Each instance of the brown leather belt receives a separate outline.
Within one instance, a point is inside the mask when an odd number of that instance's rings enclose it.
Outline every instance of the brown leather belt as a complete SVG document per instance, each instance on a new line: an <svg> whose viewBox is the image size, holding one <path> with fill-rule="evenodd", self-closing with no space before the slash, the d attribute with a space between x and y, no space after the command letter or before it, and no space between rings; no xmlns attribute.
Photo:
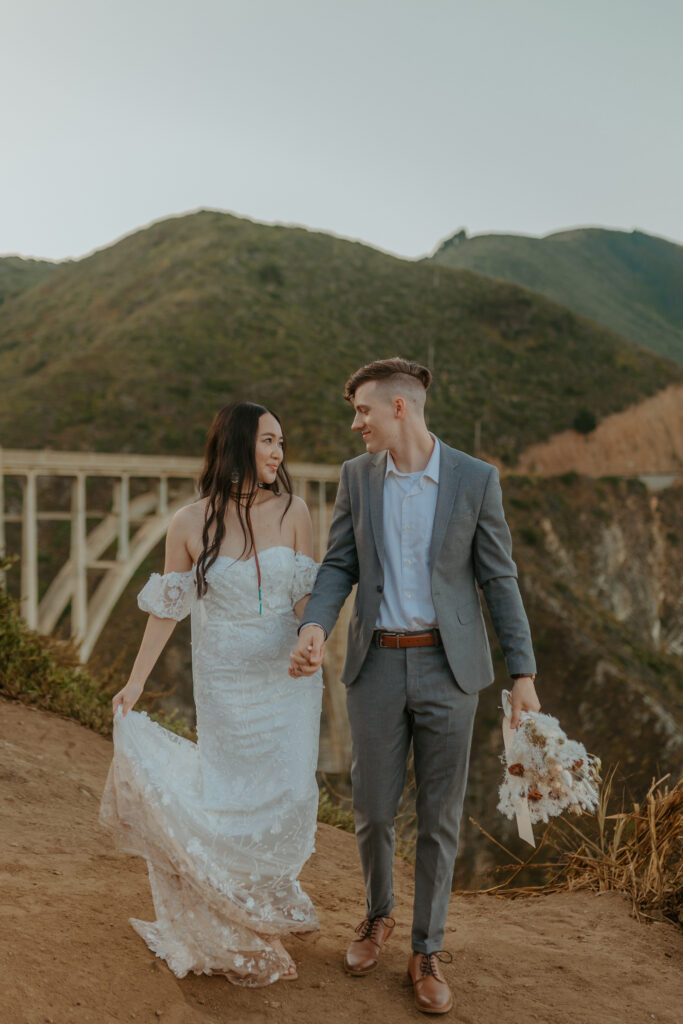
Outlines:
<svg viewBox="0 0 683 1024"><path fill-rule="evenodd" d="M433 646L441 646L441 636L438 627L424 632L414 633L404 633L380 630L374 630L372 639L375 646L394 649Z"/></svg>

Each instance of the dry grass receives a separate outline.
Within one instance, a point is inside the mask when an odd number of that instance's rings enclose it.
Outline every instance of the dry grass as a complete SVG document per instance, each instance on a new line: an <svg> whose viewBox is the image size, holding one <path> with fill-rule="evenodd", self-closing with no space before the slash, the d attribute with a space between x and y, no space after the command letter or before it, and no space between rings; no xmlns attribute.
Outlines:
<svg viewBox="0 0 683 1024"><path fill-rule="evenodd" d="M632 811L615 814L607 814L611 780L605 785L596 817L597 837L592 840L568 821L563 821L580 839L579 847L567 852L562 871L562 887L569 889L614 890L626 893L632 901L633 914L638 918L662 919L667 918L683 924L683 779L668 787L669 775L658 781L653 781L643 803L634 803Z"/></svg>
<svg viewBox="0 0 683 1024"><path fill-rule="evenodd" d="M459 895L477 895L483 892L504 897L530 896L571 890L619 891L631 898L633 915L638 919L670 920L683 925L683 779L669 787L669 776L653 781L642 803L635 803L631 811L608 813L614 778L613 771L601 789L600 802L596 815L585 816L589 824L582 829L565 817L557 819L547 827L539 844L527 860L523 861L505 850L517 862L499 870L511 871L502 883L477 892L463 892ZM515 886L511 884L532 864L549 872L549 879L541 885ZM558 857L544 863L538 862L538 854L549 845L555 848ZM487 838L500 847L497 841L482 829Z"/></svg>

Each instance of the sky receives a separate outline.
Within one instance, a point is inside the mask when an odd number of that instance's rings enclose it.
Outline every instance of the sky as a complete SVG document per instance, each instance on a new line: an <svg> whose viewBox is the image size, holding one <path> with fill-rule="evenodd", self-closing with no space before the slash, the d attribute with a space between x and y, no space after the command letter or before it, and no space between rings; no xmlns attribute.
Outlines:
<svg viewBox="0 0 683 1024"><path fill-rule="evenodd" d="M79 257L157 219L201 208L223 209L255 220L300 225L359 240L408 258L430 254L441 239L464 227L469 233L508 232L539 235L574 226L593 225L648 231L683 243L683 132L681 128L683 4L676 0L161 0L0 0L0 253L57 259Z"/></svg>

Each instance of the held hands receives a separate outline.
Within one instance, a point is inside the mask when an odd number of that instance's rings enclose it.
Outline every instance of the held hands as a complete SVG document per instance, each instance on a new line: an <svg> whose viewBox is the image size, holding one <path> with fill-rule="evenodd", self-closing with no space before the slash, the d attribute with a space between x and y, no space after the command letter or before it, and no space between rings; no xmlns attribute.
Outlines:
<svg viewBox="0 0 683 1024"><path fill-rule="evenodd" d="M311 676L319 669L322 664L325 646L325 633L322 627L310 624L303 627L299 634L297 645L290 655L290 662L289 675L294 678L302 676Z"/></svg>
<svg viewBox="0 0 683 1024"><path fill-rule="evenodd" d="M120 706L124 717L130 709L131 710L138 700L145 686L130 679L125 686L112 698L112 707L114 716Z"/></svg>
<svg viewBox="0 0 683 1024"><path fill-rule="evenodd" d="M520 715L522 711L531 711L536 712L540 711L541 705L535 690L534 681L531 676L523 676L515 679L511 694L511 705L512 703L510 725L513 730L518 727L520 719Z"/></svg>

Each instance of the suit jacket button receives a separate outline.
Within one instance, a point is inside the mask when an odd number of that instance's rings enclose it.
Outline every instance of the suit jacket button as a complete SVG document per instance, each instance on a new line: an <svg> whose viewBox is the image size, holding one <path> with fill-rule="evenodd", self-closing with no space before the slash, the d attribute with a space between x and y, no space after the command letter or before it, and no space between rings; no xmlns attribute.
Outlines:
<svg viewBox="0 0 683 1024"><path fill-rule="evenodd" d="M381 594L382 592L383 594L383 586L381 585L377 585L377 592Z"/></svg>

